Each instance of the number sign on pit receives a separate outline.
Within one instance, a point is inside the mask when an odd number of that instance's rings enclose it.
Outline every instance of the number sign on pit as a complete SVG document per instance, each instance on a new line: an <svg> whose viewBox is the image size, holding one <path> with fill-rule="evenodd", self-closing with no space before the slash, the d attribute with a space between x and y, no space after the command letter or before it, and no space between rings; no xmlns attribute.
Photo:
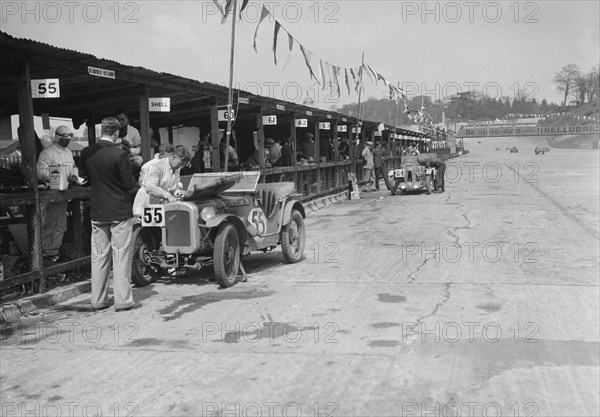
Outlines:
<svg viewBox="0 0 600 417"><path fill-rule="evenodd" d="M222 109L224 110L218 110L218 121L226 121L229 119L230 115L230 114L227 109ZM231 118L233 122L235 119L235 111L233 110L231 110Z"/></svg>
<svg viewBox="0 0 600 417"><path fill-rule="evenodd" d="M31 79L31 88L32 98L59 98L60 96L59 79Z"/></svg>
<svg viewBox="0 0 600 417"><path fill-rule="evenodd" d="M275 115L267 115L263 116L263 125L277 125L277 116Z"/></svg>
<svg viewBox="0 0 600 417"><path fill-rule="evenodd" d="M307 127L308 125L308 119L296 119L295 122L295 127Z"/></svg>

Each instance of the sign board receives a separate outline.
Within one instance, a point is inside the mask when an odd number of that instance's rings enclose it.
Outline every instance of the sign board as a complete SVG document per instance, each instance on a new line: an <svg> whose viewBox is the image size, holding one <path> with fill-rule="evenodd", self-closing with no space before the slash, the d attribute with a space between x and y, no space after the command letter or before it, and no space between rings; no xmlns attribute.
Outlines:
<svg viewBox="0 0 600 417"><path fill-rule="evenodd" d="M295 119L295 127L304 127L302 128L308 127L308 119Z"/></svg>
<svg viewBox="0 0 600 417"><path fill-rule="evenodd" d="M574 135L583 134L600 134L600 124L593 124L591 125L576 125L578 126L561 125L539 126L538 131L540 135L565 135L576 134Z"/></svg>
<svg viewBox="0 0 600 417"><path fill-rule="evenodd" d="M313 115L312 111L308 111L307 109L306 113L308 116L312 116Z"/></svg>
<svg viewBox="0 0 600 417"><path fill-rule="evenodd" d="M55 79L31 79L31 90L32 98L59 98L60 96L59 79L53 78Z"/></svg>
<svg viewBox="0 0 600 417"><path fill-rule="evenodd" d="M106 78L115 79L115 72L112 70L105 69L96 67L88 66L88 74L94 76Z"/></svg>
<svg viewBox="0 0 600 417"><path fill-rule="evenodd" d="M361 133L361 127L353 127L352 129L352 133Z"/></svg>
<svg viewBox="0 0 600 417"><path fill-rule="evenodd" d="M247 98L239 97L238 99L238 103L243 104L249 104L249 99Z"/></svg>
<svg viewBox="0 0 600 417"><path fill-rule="evenodd" d="M223 110L218 110L218 121L226 121L229 119L230 115L227 109L221 109ZM235 111L233 110L231 110L232 118L231 116L232 121L235 120Z"/></svg>
<svg viewBox="0 0 600 417"><path fill-rule="evenodd" d="M338 125L337 127L337 131L340 132L347 132L347 127L349 126L345 125Z"/></svg>
<svg viewBox="0 0 600 417"><path fill-rule="evenodd" d="M277 125L277 116L275 115L263 115L262 120L263 118L263 125Z"/></svg>
<svg viewBox="0 0 600 417"><path fill-rule="evenodd" d="M283 105L278 104L277 106L276 104L276 107L278 110L285 111L285 106Z"/></svg>
<svg viewBox="0 0 600 417"><path fill-rule="evenodd" d="M332 116L328 114L326 117L329 119L332 119Z"/></svg>
<svg viewBox="0 0 600 417"><path fill-rule="evenodd" d="M165 97L163 98L149 98L149 111L152 112L170 112L170 99L169 97Z"/></svg>
<svg viewBox="0 0 600 417"><path fill-rule="evenodd" d="M322 130L330 130L330 122L320 122L319 125L319 129Z"/></svg>

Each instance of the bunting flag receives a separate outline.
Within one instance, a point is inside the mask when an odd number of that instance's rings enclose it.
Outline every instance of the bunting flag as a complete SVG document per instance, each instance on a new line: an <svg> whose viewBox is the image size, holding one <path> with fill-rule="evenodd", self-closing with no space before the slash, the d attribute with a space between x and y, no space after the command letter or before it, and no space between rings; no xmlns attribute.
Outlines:
<svg viewBox="0 0 600 417"><path fill-rule="evenodd" d="M348 69L346 68L344 69L345 75L345 81L348 93L349 96L351 93L349 82L348 73Z"/></svg>
<svg viewBox="0 0 600 417"><path fill-rule="evenodd" d="M324 89L326 85L327 82L325 72L323 66L323 62L320 58L319 60L320 74L321 75L322 83L322 88Z"/></svg>
<svg viewBox="0 0 600 417"><path fill-rule="evenodd" d="M286 68L291 58L291 54L293 47L294 43L294 39L286 30L286 32L288 36L288 45L289 51L287 60L282 69L282 72Z"/></svg>
<svg viewBox="0 0 600 417"><path fill-rule="evenodd" d="M369 64L364 64L365 69L367 74L371 80L371 81L377 85L377 77L376 73L371 67Z"/></svg>
<svg viewBox="0 0 600 417"><path fill-rule="evenodd" d="M242 13L247 6L247 5L249 2L249 0L243 0L241 8L239 14L241 20L242 16Z"/></svg>
<svg viewBox="0 0 600 417"><path fill-rule="evenodd" d="M259 28L262 22L269 14L269 12L267 8L263 5L260 18L254 33L254 40L253 47L255 51L256 53L257 51L256 40Z"/></svg>
<svg viewBox="0 0 600 417"><path fill-rule="evenodd" d="M280 23L276 20L275 23L273 45L274 62L276 66L277 64L277 44L278 34L281 27Z"/></svg>
<svg viewBox="0 0 600 417"><path fill-rule="evenodd" d="M232 6L233 6L234 2L238 0L227 0L225 8L223 17L222 18L222 23L223 25L226 21Z"/></svg>
<svg viewBox="0 0 600 417"><path fill-rule="evenodd" d="M306 64L309 70L311 77L312 78L313 78L320 84L321 82L315 73L312 67L311 62L311 58L313 54L310 51L306 50L302 44L299 44L300 49L304 57L305 61Z"/></svg>
<svg viewBox="0 0 600 417"><path fill-rule="evenodd" d="M337 89L338 99L341 95L341 90L338 76L340 69L339 67L333 66L333 71L332 71L335 84L336 84Z"/></svg>
<svg viewBox="0 0 600 417"><path fill-rule="evenodd" d="M388 82L381 74L377 73L376 72L376 76L378 81L381 80L383 81L384 85L388 85L389 84Z"/></svg>
<svg viewBox="0 0 600 417"><path fill-rule="evenodd" d="M225 17L225 13L220 5L218 0L213 0L213 4L214 3L221 14L223 19L224 15Z"/></svg>

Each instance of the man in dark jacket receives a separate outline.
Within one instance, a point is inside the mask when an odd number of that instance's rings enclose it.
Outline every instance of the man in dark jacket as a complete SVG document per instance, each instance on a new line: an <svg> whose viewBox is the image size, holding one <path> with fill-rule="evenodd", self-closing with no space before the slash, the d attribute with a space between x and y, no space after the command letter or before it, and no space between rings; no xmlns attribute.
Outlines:
<svg viewBox="0 0 600 417"><path fill-rule="evenodd" d="M373 162L375 177L375 182L376 190L379 190L379 176L383 177L385 183L388 190L391 190L391 187L386 170L383 159L384 154L383 153L380 142L376 142L373 152Z"/></svg>
<svg viewBox="0 0 600 417"><path fill-rule="evenodd" d="M129 310L135 305L130 284L133 252L132 244L133 214L129 191L135 188L136 182L132 174L128 153L113 145L119 134L119 121L113 117L107 117L102 120L101 136L97 143L87 147L81 151L82 172L88 179L91 188L90 197L92 228L92 275L91 279L92 289L91 303L93 309L104 309L110 306L108 297L110 272L112 263L114 299L115 310Z"/></svg>
<svg viewBox="0 0 600 417"><path fill-rule="evenodd" d="M445 191L444 187L445 187L444 177L446 168L446 163L442 159L432 156L421 156L421 155L417 157L417 162L421 165L427 167L431 167L436 168L435 183L436 189L437 190L433 192L441 193Z"/></svg>

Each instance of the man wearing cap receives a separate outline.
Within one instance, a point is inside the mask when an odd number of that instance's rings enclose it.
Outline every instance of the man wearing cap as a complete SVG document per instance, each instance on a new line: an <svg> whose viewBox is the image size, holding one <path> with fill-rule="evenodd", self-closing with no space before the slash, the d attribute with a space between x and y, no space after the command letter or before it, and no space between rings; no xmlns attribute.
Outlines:
<svg viewBox="0 0 600 417"><path fill-rule="evenodd" d="M436 190L433 192L440 193L445 191L444 187L445 185L444 180L444 176L446 168L446 163L442 159L432 156L419 155L416 159L419 164L428 167L432 167L436 168L435 182Z"/></svg>
<svg viewBox="0 0 600 417"><path fill-rule="evenodd" d="M46 263L53 263L59 261L59 252L62 245L63 236L67 229L67 201L63 200L50 203L42 206L41 218L42 234L42 246L43 250L42 255ZM60 126L56 129L53 143L47 147L40 153L37 164L38 179L49 182L50 165L60 165L66 169L68 182L76 185L78 177L74 173L75 162L71 151L68 146L73 136L72 131L66 126Z"/></svg>
<svg viewBox="0 0 600 417"><path fill-rule="evenodd" d="M267 138L265 141L265 146L268 151L268 161L265 161L271 164L271 166L274 166L275 162L281 157L282 153L281 154L282 146L278 143L277 143L271 138Z"/></svg>
<svg viewBox="0 0 600 417"><path fill-rule="evenodd" d="M367 140L366 145L361 154L363 159L365 162L363 180L365 183L365 188L370 188L372 172L373 170L373 154L371 150L373 146L373 142Z"/></svg>

